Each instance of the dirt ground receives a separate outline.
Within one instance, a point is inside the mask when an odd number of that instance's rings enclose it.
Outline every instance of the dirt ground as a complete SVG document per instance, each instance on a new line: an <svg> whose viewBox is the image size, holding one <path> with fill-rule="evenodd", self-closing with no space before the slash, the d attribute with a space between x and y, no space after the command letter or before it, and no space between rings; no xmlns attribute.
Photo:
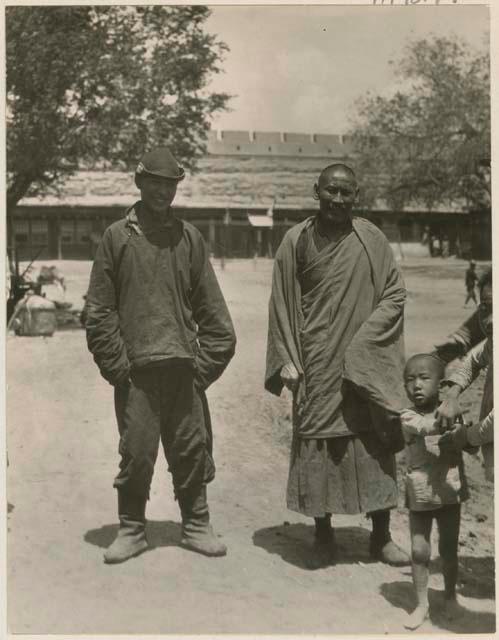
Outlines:
<svg viewBox="0 0 499 640"><path fill-rule="evenodd" d="M290 434L288 397L276 398L263 391L264 360L271 261L228 262L224 271L215 266L235 323L239 341L236 355L223 377L209 390L218 473L209 491L213 524L229 547L227 558L209 559L181 549L179 517L164 459L159 457L148 508L150 551L122 565L104 566L101 555L116 534L116 496L111 484L117 469L118 435L113 412L112 389L100 376L87 351L83 330L60 331L50 339L7 337L8 531L8 625L11 633L38 634L158 634L271 633L288 634L403 633L403 616L415 606L409 568L390 568L368 557L369 522L362 516L334 518L341 553L337 566L314 571L307 569L307 554L314 533L311 520L286 510L285 497ZM439 614L443 585L434 543L431 582L432 617L419 632L490 633L495 629L493 488L485 482L479 458L465 457L472 499L464 506L460 547L460 588L464 615L450 624ZM463 308L465 262L413 259L402 263L410 298L407 305L406 344L408 353L425 350L460 324L469 312ZM57 262L67 278L69 300L80 307L91 264L85 262ZM408 517L400 498L400 508L393 513L392 534L397 543L408 549ZM471 418L477 418L482 379L467 394ZM399 465L402 480L403 453Z"/></svg>

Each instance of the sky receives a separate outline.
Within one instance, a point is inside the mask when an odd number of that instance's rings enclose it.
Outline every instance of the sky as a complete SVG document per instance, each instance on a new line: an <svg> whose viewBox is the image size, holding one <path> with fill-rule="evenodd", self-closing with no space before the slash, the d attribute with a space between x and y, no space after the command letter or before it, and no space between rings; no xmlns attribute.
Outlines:
<svg viewBox="0 0 499 640"><path fill-rule="evenodd" d="M488 47L489 11L486 6L453 4L436 6L342 6L213 6L211 15L206 24L207 31L216 35L230 47L223 64L224 72L214 77L208 88L235 95L230 104L232 111L215 117L212 128L315 133L345 133L348 129L355 99L368 92L386 94L392 92L398 81L389 60L399 60L408 41L434 35L441 36L455 34L463 38L474 48Z"/></svg>

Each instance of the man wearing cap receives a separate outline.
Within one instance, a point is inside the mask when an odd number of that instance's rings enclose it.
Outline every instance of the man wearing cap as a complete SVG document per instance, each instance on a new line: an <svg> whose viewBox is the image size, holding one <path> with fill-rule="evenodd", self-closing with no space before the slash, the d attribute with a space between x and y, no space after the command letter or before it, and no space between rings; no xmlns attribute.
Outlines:
<svg viewBox="0 0 499 640"><path fill-rule="evenodd" d="M124 217L106 229L94 261L86 303L86 326L88 347L104 378L114 386L115 408L120 436L120 468L113 485L118 489L118 510L120 525L117 538L103 556L106 563L122 562L148 549L145 533L145 509L160 441L164 449L182 517L182 546L209 556L224 556L227 548L215 535L209 521L206 486L214 478L215 468L212 456L212 434L205 389L221 375L234 353L236 340L231 318L208 257L208 252L200 232L192 225L175 217L171 208L179 182L185 173L167 148L158 148L144 155L136 170L135 181L142 198L127 210Z"/></svg>

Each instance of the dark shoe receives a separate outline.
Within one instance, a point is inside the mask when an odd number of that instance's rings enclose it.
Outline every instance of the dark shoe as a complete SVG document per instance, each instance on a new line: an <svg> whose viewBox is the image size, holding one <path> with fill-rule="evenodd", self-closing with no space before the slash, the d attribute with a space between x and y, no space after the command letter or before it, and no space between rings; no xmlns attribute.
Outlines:
<svg viewBox="0 0 499 640"><path fill-rule="evenodd" d="M379 560L384 563L394 566L407 566L411 564L410 556L406 552L393 542L390 538L384 544L380 544L371 534L370 547L370 554L372 558Z"/></svg>
<svg viewBox="0 0 499 640"><path fill-rule="evenodd" d="M227 546L221 542L215 534L209 520L209 511L207 502L206 487L204 485L196 490L189 490L179 493L178 498L181 510L182 518L182 537L180 545L185 548L202 554L211 557L221 557L227 554Z"/></svg>
<svg viewBox="0 0 499 640"><path fill-rule="evenodd" d="M306 563L308 568L314 570L328 567L335 564L337 560L337 549L334 534L332 531L329 537L321 539L316 536L313 543Z"/></svg>

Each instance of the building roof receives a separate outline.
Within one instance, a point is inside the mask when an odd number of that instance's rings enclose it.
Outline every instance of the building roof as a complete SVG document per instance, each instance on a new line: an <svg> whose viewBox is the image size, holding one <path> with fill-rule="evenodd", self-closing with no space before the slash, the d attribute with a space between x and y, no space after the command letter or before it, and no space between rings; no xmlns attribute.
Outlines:
<svg viewBox="0 0 499 640"><path fill-rule="evenodd" d="M319 134L307 134L272 132L224 131L211 131L208 142L208 154L198 162L198 171L179 183L175 205L192 209L223 208L258 210L267 209L275 199L275 209L316 209L316 204L313 199L313 186L321 170L329 163L341 161L355 165L350 142L347 136ZM18 203L22 206L67 207L94 207L101 208L129 206L140 197L132 173L107 170L86 170L77 172L66 181L57 193L54 189L40 197L25 197ZM439 207L434 211L459 213L464 211L462 207L455 205L451 207ZM414 205L404 209L409 212L427 211L425 206ZM387 210L386 204L380 201L372 210Z"/></svg>

